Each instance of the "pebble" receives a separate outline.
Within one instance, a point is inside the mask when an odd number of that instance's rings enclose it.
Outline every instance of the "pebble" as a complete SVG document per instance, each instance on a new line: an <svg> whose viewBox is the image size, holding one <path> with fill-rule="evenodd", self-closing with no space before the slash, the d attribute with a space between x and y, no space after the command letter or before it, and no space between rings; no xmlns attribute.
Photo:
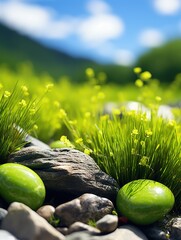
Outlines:
<svg viewBox="0 0 181 240"><path fill-rule="evenodd" d="M114 215L106 214L108 215L106 215L102 218L96 222L96 225L99 230L103 233L109 233L114 231L114 229L115 231L118 225L118 217Z"/></svg>
<svg viewBox="0 0 181 240"><path fill-rule="evenodd" d="M8 213L4 219L3 220L1 226L2 229L10 232L17 238L21 240L36 240L34 239L41 240L63 240L66 238L52 226L43 218L40 216L34 211L27 206L21 203L15 202L13 202L8 209Z"/></svg>
<svg viewBox="0 0 181 240"><path fill-rule="evenodd" d="M175 217L177 218L173 218L172 221L171 231L170 235L171 233L171 238L175 240L181 240L181 217Z"/></svg>
<svg viewBox="0 0 181 240"><path fill-rule="evenodd" d="M53 217L54 216L55 208L53 206L49 205L45 205L41 207L37 210L37 212L38 214L49 222Z"/></svg>
<svg viewBox="0 0 181 240"><path fill-rule="evenodd" d="M55 209L55 216L60 217L61 221L60 222L62 226L68 226L68 227L75 222L80 221L78 222L88 223L89 220L93 220L97 221L103 217L107 214L109 214L113 211L114 207L113 203L108 199L107 198L103 198L93 194L87 194L89 193L85 194L84 194L77 198L73 200L60 205Z"/></svg>

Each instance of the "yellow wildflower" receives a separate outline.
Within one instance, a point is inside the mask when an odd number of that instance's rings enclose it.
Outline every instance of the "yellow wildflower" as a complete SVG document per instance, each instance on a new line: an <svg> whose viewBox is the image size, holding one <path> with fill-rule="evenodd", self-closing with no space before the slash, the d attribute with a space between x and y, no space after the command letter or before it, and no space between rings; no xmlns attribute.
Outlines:
<svg viewBox="0 0 181 240"><path fill-rule="evenodd" d="M58 116L60 116L58 117L62 119L67 115L64 109L60 109L59 112Z"/></svg>
<svg viewBox="0 0 181 240"><path fill-rule="evenodd" d="M113 109L112 112L114 115L120 115L121 113L122 112L118 109Z"/></svg>
<svg viewBox="0 0 181 240"><path fill-rule="evenodd" d="M77 138L75 142L78 144L79 144L83 143L83 139L82 138L78 138L78 140Z"/></svg>
<svg viewBox="0 0 181 240"><path fill-rule="evenodd" d="M168 126L172 126L172 127L176 125L176 121L174 120L169 120L168 122Z"/></svg>
<svg viewBox="0 0 181 240"><path fill-rule="evenodd" d="M27 86L23 85L22 87L21 85L21 89L23 92L24 96L28 96L29 94Z"/></svg>
<svg viewBox="0 0 181 240"><path fill-rule="evenodd" d="M135 148L133 148L132 147L131 152L132 155L136 154L136 152Z"/></svg>
<svg viewBox="0 0 181 240"><path fill-rule="evenodd" d="M67 136L63 136L65 135L61 136L60 141L63 142L66 147L69 147L73 148L74 147L72 143L68 140Z"/></svg>
<svg viewBox="0 0 181 240"><path fill-rule="evenodd" d="M31 108L29 109L30 115L34 115L36 113L36 109L35 108Z"/></svg>
<svg viewBox="0 0 181 240"><path fill-rule="evenodd" d="M50 83L46 85L47 92L48 91L49 91L53 88L54 84L52 83Z"/></svg>
<svg viewBox="0 0 181 240"><path fill-rule="evenodd" d="M77 120L70 120L68 121L70 125L76 125L77 124Z"/></svg>
<svg viewBox="0 0 181 240"><path fill-rule="evenodd" d="M143 72L140 74L140 78L145 81L149 80L152 76L152 74L148 71L144 71L146 72Z"/></svg>
<svg viewBox="0 0 181 240"><path fill-rule="evenodd" d="M137 79L135 82L135 85L138 87L142 87L143 85L143 81L141 79Z"/></svg>
<svg viewBox="0 0 181 240"><path fill-rule="evenodd" d="M138 74L141 73L142 69L140 67L136 67L133 69L134 73Z"/></svg>
<svg viewBox="0 0 181 240"><path fill-rule="evenodd" d="M19 102L19 105L23 106L21 107L26 107L27 105L26 101L23 99Z"/></svg>
<svg viewBox="0 0 181 240"><path fill-rule="evenodd" d="M143 147L145 147L145 141L140 141L140 145Z"/></svg>
<svg viewBox="0 0 181 240"><path fill-rule="evenodd" d="M140 160L139 165L145 166L149 166L148 163L149 158L147 156L143 156Z"/></svg>
<svg viewBox="0 0 181 240"><path fill-rule="evenodd" d="M138 135L139 131L138 133L138 129L134 128L132 131L132 135Z"/></svg>
<svg viewBox="0 0 181 240"><path fill-rule="evenodd" d="M145 135L146 133L147 137L152 136L153 132L149 129L147 130L145 130Z"/></svg>
<svg viewBox="0 0 181 240"><path fill-rule="evenodd" d="M38 125L34 124L33 128L34 130L38 130Z"/></svg>
<svg viewBox="0 0 181 240"><path fill-rule="evenodd" d="M90 155L91 151L91 150L86 148L84 151L85 154Z"/></svg>
<svg viewBox="0 0 181 240"><path fill-rule="evenodd" d="M4 93L4 97L7 98L11 96L11 93L9 91L5 91Z"/></svg>
<svg viewBox="0 0 181 240"><path fill-rule="evenodd" d="M21 85L21 89L23 92L27 92L28 90L27 86L23 85L22 87Z"/></svg>
<svg viewBox="0 0 181 240"><path fill-rule="evenodd" d="M110 155L112 157L114 155L112 151L111 150Z"/></svg>
<svg viewBox="0 0 181 240"><path fill-rule="evenodd" d="M93 78L95 75L94 70L91 68L87 68L85 71L86 75L90 78Z"/></svg>
<svg viewBox="0 0 181 240"><path fill-rule="evenodd" d="M54 101L53 103L55 107L59 108L60 107L60 103L58 101Z"/></svg>
<svg viewBox="0 0 181 240"><path fill-rule="evenodd" d="M163 99L159 96L156 96L155 99L158 103L159 102Z"/></svg>
<svg viewBox="0 0 181 240"><path fill-rule="evenodd" d="M104 114L106 115L102 115L100 118L100 121L104 121L108 120L110 116L108 114Z"/></svg>

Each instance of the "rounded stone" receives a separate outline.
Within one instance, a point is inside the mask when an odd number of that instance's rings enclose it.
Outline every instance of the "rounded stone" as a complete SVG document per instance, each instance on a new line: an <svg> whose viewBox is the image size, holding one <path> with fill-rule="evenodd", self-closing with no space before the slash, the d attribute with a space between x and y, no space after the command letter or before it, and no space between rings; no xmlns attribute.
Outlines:
<svg viewBox="0 0 181 240"><path fill-rule="evenodd" d="M6 163L0 166L0 193L1 197L5 199L8 203L16 202L20 202L23 203L31 208L35 210L41 206L42 205L45 198L45 187L43 182L41 179L34 171L27 167L20 164L14 163Z"/></svg>
<svg viewBox="0 0 181 240"><path fill-rule="evenodd" d="M118 217L114 215L108 214L106 215L102 218L96 222L96 227L103 233L108 233L112 232L117 228L118 224Z"/></svg>
<svg viewBox="0 0 181 240"><path fill-rule="evenodd" d="M51 205L45 205L41 207L37 210L37 213L42 217L48 221L52 220L50 219L53 218L55 210L55 208Z"/></svg>
<svg viewBox="0 0 181 240"><path fill-rule="evenodd" d="M150 224L160 219L171 210L173 206L175 201L174 196L170 189L164 185L158 182L152 180L144 179L138 179L140 180L135 180L124 185L119 191L117 195L116 203L118 211L124 216L128 218L131 221L136 224L145 225Z"/></svg>

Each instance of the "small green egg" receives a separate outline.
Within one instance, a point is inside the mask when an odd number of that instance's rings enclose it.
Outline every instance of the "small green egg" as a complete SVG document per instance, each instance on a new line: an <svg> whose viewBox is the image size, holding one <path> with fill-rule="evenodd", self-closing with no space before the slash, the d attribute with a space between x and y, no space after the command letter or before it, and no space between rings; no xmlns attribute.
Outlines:
<svg viewBox="0 0 181 240"><path fill-rule="evenodd" d="M59 140L55 141L53 141L50 145L51 148L66 148L67 147L64 142L63 142Z"/></svg>
<svg viewBox="0 0 181 240"><path fill-rule="evenodd" d="M140 180L135 180L124 185L119 191L117 195L116 204L118 211L129 220L136 224L145 225L153 223L158 220L165 216L173 207L175 200L174 196L170 189L164 185L158 182L152 180L144 179L138 179Z"/></svg>
<svg viewBox="0 0 181 240"><path fill-rule="evenodd" d="M38 209L43 203L44 201L46 192L44 184L40 177L32 170L29 168L20 164L14 163L6 163L2 165L0 165L0 196L9 203L16 201L17 202L21 202L25 204L34 210Z"/></svg>

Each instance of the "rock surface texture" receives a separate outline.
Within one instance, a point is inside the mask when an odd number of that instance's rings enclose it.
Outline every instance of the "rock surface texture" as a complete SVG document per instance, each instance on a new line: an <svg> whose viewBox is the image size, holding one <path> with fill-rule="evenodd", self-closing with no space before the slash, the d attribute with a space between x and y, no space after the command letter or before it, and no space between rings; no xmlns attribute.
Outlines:
<svg viewBox="0 0 181 240"><path fill-rule="evenodd" d="M15 202L13 203L12 203L8 209L8 213L4 219L3 220L1 226L2 229L7 231L14 235L17 238L21 240L52 240L63 240L66 238L60 233L44 219L38 215L38 214L22 203Z"/></svg>
<svg viewBox="0 0 181 240"><path fill-rule="evenodd" d="M87 194L89 193L85 194L84 194L78 198L75 199L66 203L59 205L55 210L55 215L59 217L61 220L61 224L65 226L69 226L75 222L80 221L84 223L88 223L89 220L93 220L95 221L100 219L107 214L109 214L113 211L114 207L113 203L109 200L105 198L99 197L93 194Z"/></svg>
<svg viewBox="0 0 181 240"><path fill-rule="evenodd" d="M27 147L11 155L8 162L15 162L20 163L31 168L40 176L48 190L65 191L71 193L81 194L86 193L93 193L111 199L115 198L117 193L119 189L117 182L113 178L109 176L101 170L91 157L77 150L73 149L66 149L68 148L49 150L51 149L43 149L36 147Z"/></svg>

